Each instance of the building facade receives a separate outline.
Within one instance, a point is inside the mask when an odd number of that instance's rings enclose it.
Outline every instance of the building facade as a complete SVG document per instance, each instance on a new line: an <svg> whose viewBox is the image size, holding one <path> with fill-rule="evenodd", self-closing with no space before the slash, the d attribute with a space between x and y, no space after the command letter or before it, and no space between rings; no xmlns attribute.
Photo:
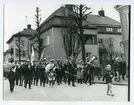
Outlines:
<svg viewBox="0 0 134 105"><path fill-rule="evenodd" d="M61 7L53 13L42 23L40 27L41 27L41 38L42 38L44 42L43 42L46 47L45 48L43 52L42 53L43 56L49 61L50 59L54 59L55 60L59 59L63 61L65 61L66 57L65 51L63 45L62 30L64 27L62 21L63 21L65 17L64 16L63 17L61 12L64 7ZM86 48L86 52L89 57L88 53L90 48L91 49L92 48L93 49L89 52L92 52L92 55L97 55L95 56L99 57L98 51L96 50L98 50L97 41L97 28L89 24L88 21L83 23L88 25L87 26L84 30L84 34L88 39L85 46ZM31 43L35 45L33 46L36 46L35 40L36 42L36 37L34 37L30 39ZM38 55L36 51L35 52L35 59L38 59ZM82 58L81 57L79 53L78 59ZM93 37L94 39L94 41L90 41L92 40ZM94 48L91 47L94 46Z"/></svg>
<svg viewBox="0 0 134 105"><path fill-rule="evenodd" d="M124 51L123 48L120 43L122 40L121 30L121 26L120 22L117 21L111 18L106 16L105 13L106 12L102 9L103 10L98 11L98 15L89 15L87 19L89 22L98 28L97 33L97 37L99 49L98 52L99 50L100 63L104 65L101 66L105 66L107 63L111 63L109 62L110 58L109 55L111 54L113 55L112 59L114 59L114 57L119 56L117 57L122 56L124 55Z"/></svg>
<svg viewBox="0 0 134 105"><path fill-rule="evenodd" d="M94 55L98 57L98 61L99 60L100 54L99 48L102 44L106 45L105 44L104 42L110 38L114 39L113 40L114 51L118 52L119 53L124 53L123 51L123 47L120 46L120 41L122 40L121 31L121 26L119 22L110 18L106 16L105 17L105 12L102 10L100 10L98 14L99 15L89 15L87 18L83 23L87 25L88 25L88 27L84 29L84 35L88 37L88 39L86 42L85 47L86 53L86 57L91 57ZM42 53L43 56L49 60L52 59L57 60L55 59L60 59L63 61L65 60L66 56L64 48L63 49L62 36L61 29L63 28L62 21L62 20L66 17L62 16L61 12L64 7L61 7L54 12L40 25L42 33L41 36L44 40L44 45L47 45ZM33 43L35 43L36 37L34 37L29 40ZM78 59L81 59L81 52L78 57ZM35 51L36 58L37 60L38 56Z"/></svg>
<svg viewBox="0 0 134 105"><path fill-rule="evenodd" d="M15 62L24 61L28 60L30 55L29 52L30 49L29 44L29 38L33 36L36 32L36 31L31 28L31 25L27 25L27 29L26 27L24 30L13 35L12 36L7 42L8 46L9 44L8 54L6 54L5 58L5 62Z"/></svg>
<svg viewBox="0 0 134 105"><path fill-rule="evenodd" d="M116 5L115 8L119 13L120 15L121 24L122 32L122 40L121 44L123 45L125 54L125 60L127 64L128 67L129 53L130 53L129 50L129 23L130 15L129 10L130 12L130 6L128 5Z"/></svg>

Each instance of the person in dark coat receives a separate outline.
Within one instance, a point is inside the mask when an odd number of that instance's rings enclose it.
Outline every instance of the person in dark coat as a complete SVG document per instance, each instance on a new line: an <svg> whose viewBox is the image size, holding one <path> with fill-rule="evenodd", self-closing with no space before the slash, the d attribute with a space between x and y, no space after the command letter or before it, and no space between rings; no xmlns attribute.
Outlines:
<svg viewBox="0 0 134 105"><path fill-rule="evenodd" d="M40 75L40 81L41 79L40 83L41 81L40 86L41 84L41 87L43 82L43 87L45 87L46 78L48 77L46 77L45 68L47 64L45 63L43 63L41 68Z"/></svg>
<svg viewBox="0 0 134 105"><path fill-rule="evenodd" d="M68 62L64 63L63 69L64 71L63 75L64 81L65 85L67 81L67 72L66 74L67 70L67 63Z"/></svg>
<svg viewBox="0 0 134 105"><path fill-rule="evenodd" d="M126 63L123 58L120 62L120 66L122 78L124 81L125 78L124 77L126 74Z"/></svg>
<svg viewBox="0 0 134 105"><path fill-rule="evenodd" d="M93 77L94 78L93 72L94 74L94 66L91 64L86 63L85 65L84 63L84 82L87 84L89 81L89 85L92 85L94 81Z"/></svg>
<svg viewBox="0 0 134 105"><path fill-rule="evenodd" d="M39 62L37 69L38 67L38 77L40 80L40 86L42 86L42 82L43 82L42 76L43 70L41 62Z"/></svg>
<svg viewBox="0 0 134 105"><path fill-rule="evenodd" d="M61 83L60 78L61 68L60 64L60 60L57 60L55 71L56 73L56 80L58 85L60 85L60 81Z"/></svg>
<svg viewBox="0 0 134 105"><path fill-rule="evenodd" d="M35 66L34 77L34 85L38 86L38 83L40 75L39 69L38 65Z"/></svg>
<svg viewBox="0 0 134 105"><path fill-rule="evenodd" d="M16 77L16 84L18 87L19 77L19 67L20 66L16 65L16 69L15 73Z"/></svg>
<svg viewBox="0 0 134 105"><path fill-rule="evenodd" d="M62 81L64 77L64 72L65 74L64 69L63 62L61 60L60 65L60 70L61 68L60 73L60 82L62 85Z"/></svg>
<svg viewBox="0 0 134 105"><path fill-rule="evenodd" d="M71 81L72 82L72 86L75 86L75 82L76 74L76 66L73 62L69 60L68 64L67 62L68 70L68 84L69 86Z"/></svg>
<svg viewBox="0 0 134 105"><path fill-rule="evenodd" d="M29 85L29 89L31 89L31 85L32 73L32 65L30 64L28 65L27 66L25 74L25 86L23 87L27 88L27 83Z"/></svg>
<svg viewBox="0 0 134 105"><path fill-rule="evenodd" d="M23 78L24 80L23 74L24 70L23 72L23 65L20 65L19 70L19 82L20 80L19 84L20 82L19 86L23 86Z"/></svg>
<svg viewBox="0 0 134 105"><path fill-rule="evenodd" d="M11 67L9 74L8 72L8 76L7 76L9 81L10 87L10 91L13 92L14 91L15 81L15 72L13 72L14 66L12 69Z"/></svg>
<svg viewBox="0 0 134 105"><path fill-rule="evenodd" d="M121 68L120 69L121 66L120 65L119 58L116 58L115 60L114 67L115 77L115 81L119 82L120 80Z"/></svg>

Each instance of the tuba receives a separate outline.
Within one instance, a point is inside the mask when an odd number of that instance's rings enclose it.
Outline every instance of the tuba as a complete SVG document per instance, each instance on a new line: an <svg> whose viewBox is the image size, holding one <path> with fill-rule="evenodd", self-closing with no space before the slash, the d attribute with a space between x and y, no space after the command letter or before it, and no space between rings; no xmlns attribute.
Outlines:
<svg viewBox="0 0 134 105"><path fill-rule="evenodd" d="M94 60L97 60L97 57L95 56L94 55L88 63L87 61L87 64L91 64Z"/></svg>

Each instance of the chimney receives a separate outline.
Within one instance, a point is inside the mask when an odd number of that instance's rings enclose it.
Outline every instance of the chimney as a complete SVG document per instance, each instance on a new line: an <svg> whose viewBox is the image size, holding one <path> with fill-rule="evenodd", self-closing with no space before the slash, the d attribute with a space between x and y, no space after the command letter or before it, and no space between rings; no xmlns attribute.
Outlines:
<svg viewBox="0 0 134 105"><path fill-rule="evenodd" d="M104 12L103 8L99 11L98 12L99 16L105 17L105 10Z"/></svg>
<svg viewBox="0 0 134 105"><path fill-rule="evenodd" d="M71 12L73 10L73 6L75 5L70 4L66 4L65 7L69 9Z"/></svg>
<svg viewBox="0 0 134 105"><path fill-rule="evenodd" d="M31 24L28 24L27 27L27 29L31 29Z"/></svg>

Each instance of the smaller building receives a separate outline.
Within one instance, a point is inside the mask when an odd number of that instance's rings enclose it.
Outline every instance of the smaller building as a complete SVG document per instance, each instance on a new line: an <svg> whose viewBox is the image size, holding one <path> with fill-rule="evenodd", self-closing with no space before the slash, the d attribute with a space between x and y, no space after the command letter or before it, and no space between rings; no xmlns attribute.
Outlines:
<svg viewBox="0 0 134 105"><path fill-rule="evenodd" d="M7 50L8 54L6 54L5 58L5 62L12 62L25 61L29 59L30 59L30 55L29 51L30 49L29 38L33 36L34 34L35 36L36 31L32 29L30 24L26 26L28 27L24 29L24 30L13 35L12 36L7 42L8 45L9 43L9 49Z"/></svg>

